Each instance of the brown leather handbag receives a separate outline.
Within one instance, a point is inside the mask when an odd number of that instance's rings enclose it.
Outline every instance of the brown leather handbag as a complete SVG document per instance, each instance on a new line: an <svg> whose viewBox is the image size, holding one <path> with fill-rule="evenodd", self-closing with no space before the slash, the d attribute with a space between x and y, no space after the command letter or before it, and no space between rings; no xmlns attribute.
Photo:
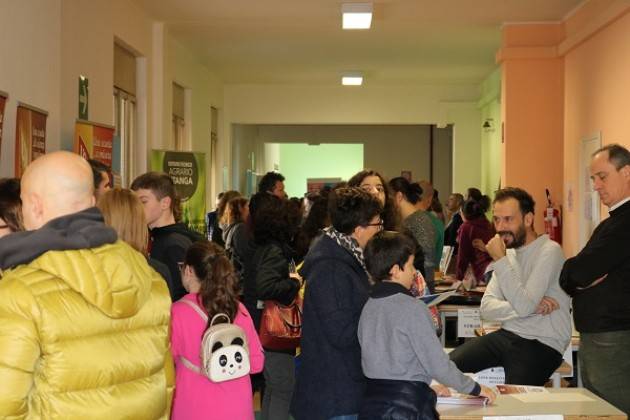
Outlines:
<svg viewBox="0 0 630 420"><path fill-rule="evenodd" d="M303 301L299 292L293 303L287 306L281 304L276 301L270 300L265 301L261 321L259 334L261 343L263 347L271 350L293 350L299 346L302 330L302 311Z"/></svg>

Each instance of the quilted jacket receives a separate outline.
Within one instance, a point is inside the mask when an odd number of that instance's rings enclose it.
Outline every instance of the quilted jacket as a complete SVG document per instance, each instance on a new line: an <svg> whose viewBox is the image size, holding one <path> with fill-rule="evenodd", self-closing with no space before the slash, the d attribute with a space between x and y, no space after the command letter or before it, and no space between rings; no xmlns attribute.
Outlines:
<svg viewBox="0 0 630 420"><path fill-rule="evenodd" d="M166 283L147 263L145 257L120 240L116 241L115 233L103 224L101 214L95 208L53 220L37 231L10 235L0 240L0 267L6 270L0 282L0 418L65 419L148 419L168 418L172 389L172 364L168 350L168 335L170 311L170 298Z"/></svg>

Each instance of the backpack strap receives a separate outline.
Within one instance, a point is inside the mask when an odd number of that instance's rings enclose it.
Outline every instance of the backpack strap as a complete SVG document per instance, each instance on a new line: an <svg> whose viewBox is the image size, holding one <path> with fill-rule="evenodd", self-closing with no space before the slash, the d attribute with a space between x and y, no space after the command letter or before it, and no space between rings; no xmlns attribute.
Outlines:
<svg viewBox="0 0 630 420"><path fill-rule="evenodd" d="M180 301L185 304L186 304L194 309L207 324L208 321L208 317L206 313L195 303L187 299L181 299ZM214 318L213 316L213 321L215 317L216 319L216 314Z"/></svg>
<svg viewBox="0 0 630 420"><path fill-rule="evenodd" d="M183 356L179 356L179 358L183 365L188 369L198 374L202 374L201 368L198 366L194 364L184 357Z"/></svg>

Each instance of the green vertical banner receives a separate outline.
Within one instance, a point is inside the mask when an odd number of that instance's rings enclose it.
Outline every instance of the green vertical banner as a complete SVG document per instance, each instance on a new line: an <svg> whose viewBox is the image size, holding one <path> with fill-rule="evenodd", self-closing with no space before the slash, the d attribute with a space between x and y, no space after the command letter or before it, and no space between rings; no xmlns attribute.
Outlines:
<svg viewBox="0 0 630 420"><path fill-rule="evenodd" d="M150 160L151 170L167 173L172 179L174 183L182 204L182 222L186 223L189 227L205 236L206 230L205 221L206 207L206 178L205 157L204 153L170 151L152 150Z"/></svg>

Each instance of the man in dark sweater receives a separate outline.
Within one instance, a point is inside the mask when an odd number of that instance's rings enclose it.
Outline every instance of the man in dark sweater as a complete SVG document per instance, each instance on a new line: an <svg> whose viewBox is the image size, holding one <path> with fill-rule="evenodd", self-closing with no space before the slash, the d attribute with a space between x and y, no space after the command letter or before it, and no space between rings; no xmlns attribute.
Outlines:
<svg viewBox="0 0 630 420"><path fill-rule="evenodd" d="M599 224L585 246L579 254L565 262L560 279L561 286L573 298L574 320L581 337L579 360L583 382L586 387L630 415L630 222L630 152L621 145L611 144L600 149L593 155L590 170L594 190L598 192L602 203L609 207L610 217Z"/></svg>
<svg viewBox="0 0 630 420"><path fill-rule="evenodd" d="M183 262L187 249L192 243L203 239L202 235L190 230L185 224L180 222L181 212L180 202L177 196L172 179L165 173L153 172L148 172L136 178L130 188L135 191L143 204L148 226L150 230L150 244L149 251L150 257L166 265L171 273L172 283L168 286L173 301L177 301L187 293L182 284L179 263Z"/></svg>

